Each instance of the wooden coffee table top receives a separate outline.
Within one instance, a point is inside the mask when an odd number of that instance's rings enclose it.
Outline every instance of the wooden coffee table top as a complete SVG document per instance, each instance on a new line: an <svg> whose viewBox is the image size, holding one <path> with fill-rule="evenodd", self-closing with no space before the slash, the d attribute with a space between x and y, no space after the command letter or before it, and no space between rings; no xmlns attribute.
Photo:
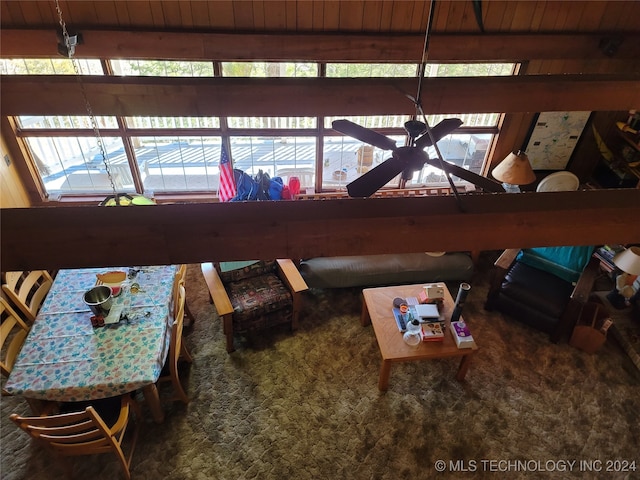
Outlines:
<svg viewBox="0 0 640 480"><path fill-rule="evenodd" d="M363 289L363 294L365 305L379 345L383 360L395 362L411 361L469 355L477 349L465 348L459 349L455 343L450 332L446 331L442 342L422 342L416 347L408 346L403 339L403 334L399 331L392 312L394 298L417 297L423 288L424 284ZM445 284L440 281L440 285L445 285L445 295L443 303L440 308L444 309L446 329L450 329L450 319L454 305L454 301ZM363 309L363 323L366 323L366 313Z"/></svg>

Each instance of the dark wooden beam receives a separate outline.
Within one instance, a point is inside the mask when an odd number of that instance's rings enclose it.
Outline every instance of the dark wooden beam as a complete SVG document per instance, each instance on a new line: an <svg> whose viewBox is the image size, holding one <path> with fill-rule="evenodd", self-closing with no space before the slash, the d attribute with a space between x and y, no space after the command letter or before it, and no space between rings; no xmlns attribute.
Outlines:
<svg viewBox="0 0 640 480"><path fill-rule="evenodd" d="M181 204L140 207L89 207L4 209L0 218L2 231L0 257L3 270L47 269L100 266L188 263L209 261L283 257L297 258L403 252L489 250L516 247L640 242L640 190L621 189L568 192L508 194L466 194L461 196L462 212L453 196L379 199L355 199L316 201L251 202L217 204Z"/></svg>
<svg viewBox="0 0 640 480"><path fill-rule="evenodd" d="M288 116L413 114L414 107L405 95L416 95L417 80L409 78L341 79L329 78L205 78L87 77L81 79L94 113L98 115L203 116L211 115ZM598 111L627 110L640 105L640 74L630 75L555 75L472 78L427 78L423 83L423 106L426 113L577 111ZM72 76L4 76L0 96L3 115L31 115L86 114L85 105L77 79Z"/></svg>
<svg viewBox="0 0 640 480"><path fill-rule="evenodd" d="M76 48L76 58L174 59L234 61L238 60L384 62L406 62L417 63L421 62L424 39L423 34L359 34L355 33L323 34L275 34L188 32L99 30L74 26L75 30L82 33L83 43ZM475 61L514 62L536 59L625 59L637 61L640 56L640 34L634 32L586 34L573 32L562 34L434 34L430 36L429 62L447 61L470 62ZM3 57L29 58L58 57L56 31L52 29L5 29L0 30L0 52ZM612 58L605 56L599 44L610 37L623 40Z"/></svg>

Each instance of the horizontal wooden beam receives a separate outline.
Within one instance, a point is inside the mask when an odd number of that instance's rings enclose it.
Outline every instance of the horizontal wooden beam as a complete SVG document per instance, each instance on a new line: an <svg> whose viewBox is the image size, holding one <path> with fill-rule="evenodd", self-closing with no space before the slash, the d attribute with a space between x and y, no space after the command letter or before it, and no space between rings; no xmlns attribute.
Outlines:
<svg viewBox="0 0 640 480"><path fill-rule="evenodd" d="M82 83L94 113L98 115L216 116L287 116L413 114L415 108L406 95L416 95L417 80L409 78L338 79L334 78L169 78L85 76ZM559 75L471 78L426 78L423 83L423 105L425 112L446 114L482 112L601 111L627 110L640 105L640 74L623 75ZM4 76L0 93L0 106L4 115L47 115L86 114L85 104L77 78L71 76Z"/></svg>
<svg viewBox="0 0 640 480"><path fill-rule="evenodd" d="M614 243L640 243L640 190L621 189L566 192L507 194L461 194L461 209L454 196L404 198L230 203L220 204L180 204L139 207L88 207L4 209L0 217L2 231L0 257L3 270L48 269L101 266L190 263L275 257L306 258L320 256L373 254L400 252L489 250L517 247Z"/></svg>
<svg viewBox="0 0 640 480"><path fill-rule="evenodd" d="M101 58L207 60L230 61L246 60L348 62L402 62L421 63L424 40L423 34L358 34L354 33L326 34L274 34L144 31L98 30L75 26L74 30L82 33L83 43L76 47L76 58ZM431 34L429 46L429 62L451 61L466 62L480 61L511 62L538 59L625 59L637 61L640 57L640 34L634 32L585 34L572 32L561 34ZM0 50L2 57L28 58L58 57L56 29L13 29L5 28L0 31ZM610 39L619 40L620 44L612 57L605 56L601 45Z"/></svg>

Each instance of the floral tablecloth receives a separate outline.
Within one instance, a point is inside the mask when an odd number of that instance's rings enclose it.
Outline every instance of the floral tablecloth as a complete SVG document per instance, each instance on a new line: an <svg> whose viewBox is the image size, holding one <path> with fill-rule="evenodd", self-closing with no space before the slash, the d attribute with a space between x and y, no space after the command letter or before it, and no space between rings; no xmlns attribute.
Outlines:
<svg viewBox="0 0 640 480"><path fill-rule="evenodd" d="M121 294L114 298L114 305L121 305L129 320L97 328L93 328L90 320L92 313L82 299L84 292L96 284L96 274L114 270L129 270L125 268L100 268L65 270L59 271L18 357L5 387L8 392L29 398L60 401L79 401L103 398L123 394L156 382L167 355L170 341L170 305L176 266L135 267L140 270L130 282L137 282L141 289L134 295L125 283Z"/></svg>

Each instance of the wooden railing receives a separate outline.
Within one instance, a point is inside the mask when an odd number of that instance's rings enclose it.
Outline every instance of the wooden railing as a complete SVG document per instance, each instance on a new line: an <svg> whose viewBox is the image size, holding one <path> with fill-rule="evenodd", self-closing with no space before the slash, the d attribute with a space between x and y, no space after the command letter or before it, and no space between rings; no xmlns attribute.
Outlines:
<svg viewBox="0 0 640 480"><path fill-rule="evenodd" d="M434 196L449 195L454 194L449 186L419 187L400 189L390 189L380 190L371 196L371 198L406 197ZM351 198L346 191L336 191L332 192L312 193L303 193L296 195L295 200L312 200L335 199L340 199ZM464 187L460 187L459 191L464 191Z"/></svg>

